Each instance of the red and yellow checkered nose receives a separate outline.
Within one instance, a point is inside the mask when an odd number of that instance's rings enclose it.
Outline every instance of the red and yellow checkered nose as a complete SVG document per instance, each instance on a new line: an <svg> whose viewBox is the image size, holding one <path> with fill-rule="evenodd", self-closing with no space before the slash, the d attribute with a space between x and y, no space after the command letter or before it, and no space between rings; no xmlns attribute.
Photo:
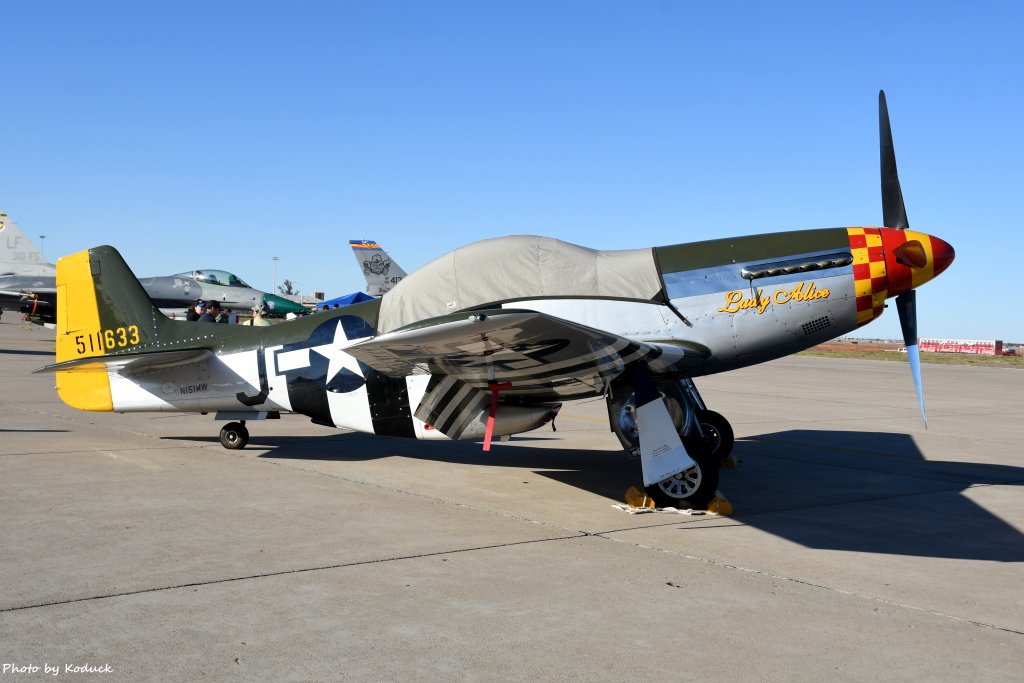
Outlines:
<svg viewBox="0 0 1024 683"><path fill-rule="evenodd" d="M953 248L943 240L921 232L880 227L879 231L882 238L888 284L888 296L892 297L904 293L925 283L944 271L954 259L955 254Z"/></svg>
<svg viewBox="0 0 1024 683"><path fill-rule="evenodd" d="M955 255L952 247L943 240L921 232L888 228L847 228L853 260L858 325L863 325L881 315L887 298L902 294L930 280L945 270L953 260Z"/></svg>

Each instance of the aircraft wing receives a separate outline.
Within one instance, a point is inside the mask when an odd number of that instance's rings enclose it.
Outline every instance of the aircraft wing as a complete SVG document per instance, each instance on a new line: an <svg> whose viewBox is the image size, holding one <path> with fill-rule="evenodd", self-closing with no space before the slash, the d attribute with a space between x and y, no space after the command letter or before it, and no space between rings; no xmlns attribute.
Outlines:
<svg viewBox="0 0 1024 683"><path fill-rule="evenodd" d="M594 374L606 364L621 360L624 355L639 357L639 345L620 337L537 312L501 309L469 312L436 318L349 347L346 351L380 372L394 376L428 373L449 375L461 380L485 384L489 381L507 382L530 378L556 371Z"/></svg>
<svg viewBox="0 0 1024 683"><path fill-rule="evenodd" d="M492 400L491 387L500 388L502 397L514 396L517 402L534 404L601 394L631 361L645 361L657 372L683 356L683 349L632 341L627 338L535 311L500 309L466 312L430 319L346 348L346 352L383 374L398 376L425 373L432 375L413 415L451 438L460 438Z"/></svg>
<svg viewBox="0 0 1024 683"><path fill-rule="evenodd" d="M44 366L33 371L32 374L63 371L94 371L101 370L125 374L145 369L161 369L198 362L214 356L213 352L207 349L188 349L184 350L145 352L79 358Z"/></svg>
<svg viewBox="0 0 1024 683"><path fill-rule="evenodd" d="M629 363L638 360L670 362L682 356L682 350L633 341L617 335L535 311L499 309L467 312L430 319L349 347L345 351L381 373L394 376L427 373L486 389L489 382L511 383L502 395L528 394L554 399L598 392Z"/></svg>

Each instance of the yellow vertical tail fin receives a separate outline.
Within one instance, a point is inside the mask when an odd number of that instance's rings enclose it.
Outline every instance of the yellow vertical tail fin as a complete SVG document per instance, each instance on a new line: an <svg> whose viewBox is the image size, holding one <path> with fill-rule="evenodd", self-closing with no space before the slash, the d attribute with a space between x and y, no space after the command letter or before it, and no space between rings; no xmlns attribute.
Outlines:
<svg viewBox="0 0 1024 683"><path fill-rule="evenodd" d="M159 312L118 252L110 246L102 246L69 255L58 260L56 273L57 311L56 360L60 362L102 357L157 349L171 341L174 337L169 326L175 324ZM108 373L104 363L95 363L56 373L56 388L62 400L67 404L80 410L109 411L114 410Z"/></svg>

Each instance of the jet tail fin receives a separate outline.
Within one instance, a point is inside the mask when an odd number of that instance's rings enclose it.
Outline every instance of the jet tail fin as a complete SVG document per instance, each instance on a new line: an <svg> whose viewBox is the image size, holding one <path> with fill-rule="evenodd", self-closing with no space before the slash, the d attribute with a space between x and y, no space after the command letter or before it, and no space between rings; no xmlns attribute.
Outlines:
<svg viewBox="0 0 1024 683"><path fill-rule="evenodd" d="M381 297L406 276L406 272L373 240L350 240L350 244L357 261L360 265L367 283L366 292L375 297Z"/></svg>
<svg viewBox="0 0 1024 683"><path fill-rule="evenodd" d="M41 252L6 213L0 212L0 276L7 275L46 276L53 277L55 268L53 264L46 262Z"/></svg>

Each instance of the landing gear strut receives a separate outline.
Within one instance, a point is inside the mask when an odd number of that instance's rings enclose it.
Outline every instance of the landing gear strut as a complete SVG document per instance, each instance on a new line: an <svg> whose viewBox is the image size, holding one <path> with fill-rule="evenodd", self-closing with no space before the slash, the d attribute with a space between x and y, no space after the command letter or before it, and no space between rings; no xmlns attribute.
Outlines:
<svg viewBox="0 0 1024 683"><path fill-rule="evenodd" d="M719 465L731 452L734 441L733 431L727 420L718 413L708 410L691 379L685 379L678 382L662 382L658 387L672 421L679 434L688 455L695 461L695 465L667 479L645 487L648 496L660 507L703 509L716 494L719 478ZM609 396L609 415L612 428L627 454L635 458L640 457L639 430L637 424L635 398L629 385L618 385Z"/></svg>
<svg viewBox="0 0 1024 683"><path fill-rule="evenodd" d="M693 405L697 427L683 440L689 454L694 449L705 450L721 464L730 455L734 445L734 432L728 420L715 411L708 410L692 379L687 378L680 381L680 386L684 394Z"/></svg>
<svg viewBox="0 0 1024 683"><path fill-rule="evenodd" d="M243 419L241 422L231 422L222 427L219 437L220 442L223 447L227 449L235 450L244 448L249 439L249 434Z"/></svg>

